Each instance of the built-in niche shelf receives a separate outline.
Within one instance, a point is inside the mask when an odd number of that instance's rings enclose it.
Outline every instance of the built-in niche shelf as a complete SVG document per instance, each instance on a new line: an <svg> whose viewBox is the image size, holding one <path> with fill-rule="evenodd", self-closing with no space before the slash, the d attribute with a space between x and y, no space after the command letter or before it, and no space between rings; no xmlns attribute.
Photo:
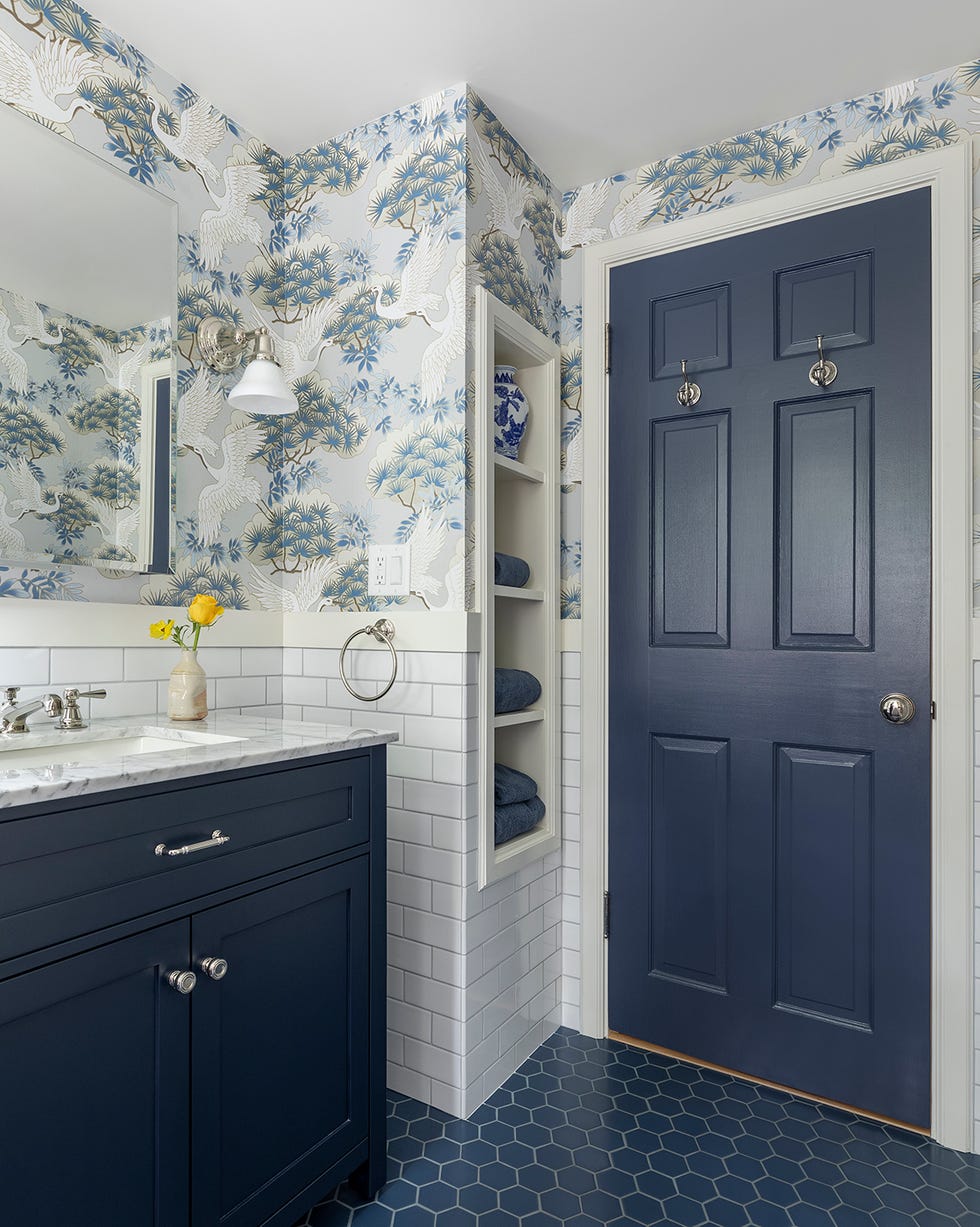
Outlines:
<svg viewBox="0 0 980 1227"><path fill-rule="evenodd" d="M561 767L559 521L560 357L557 345L480 287L476 293L476 419L477 575L480 636L479 884L482 888L561 847ZM498 761L534 777L546 814L537 828L496 848L494 842L494 766ZM530 406L528 426L516 461L495 453L493 377L496 364L510 364ZM499 666L530 670L541 682L542 694L531 709L496 716L494 709L494 669ZM494 584L494 554L497 550L524 558L532 571L526 587L518 588Z"/></svg>
<svg viewBox="0 0 980 1227"><path fill-rule="evenodd" d="M545 597L544 590L540 589L517 588L500 585L494 585L493 592L494 597L534 601L543 601Z"/></svg>
<svg viewBox="0 0 980 1227"><path fill-rule="evenodd" d="M503 714L494 716L493 722L494 728L501 728L545 720L545 712L539 709L527 709L521 711Z"/></svg>
<svg viewBox="0 0 980 1227"><path fill-rule="evenodd" d="M496 470L495 476L500 480L519 479L538 484L545 483L546 477L543 471L499 454L495 454L493 462ZM491 397L492 395L492 380L491 382Z"/></svg>

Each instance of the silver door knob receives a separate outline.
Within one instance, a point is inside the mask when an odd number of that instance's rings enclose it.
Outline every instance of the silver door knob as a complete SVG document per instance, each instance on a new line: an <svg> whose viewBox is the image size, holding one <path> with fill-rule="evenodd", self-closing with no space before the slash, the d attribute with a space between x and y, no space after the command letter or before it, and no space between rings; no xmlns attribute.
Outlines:
<svg viewBox="0 0 980 1227"><path fill-rule="evenodd" d="M197 980L195 973L186 969L185 971L174 971L169 974L168 979L168 983L174 990L183 995L188 995L194 990Z"/></svg>
<svg viewBox="0 0 980 1227"><path fill-rule="evenodd" d="M907 695L900 693L890 693L882 698L879 705L881 713L885 719L892 723L903 724L909 723L914 717L916 709L913 700Z"/></svg>
<svg viewBox="0 0 980 1227"><path fill-rule="evenodd" d="M201 960L200 967L212 980L218 981L224 978L229 969L228 963L225 959L217 957L208 957Z"/></svg>

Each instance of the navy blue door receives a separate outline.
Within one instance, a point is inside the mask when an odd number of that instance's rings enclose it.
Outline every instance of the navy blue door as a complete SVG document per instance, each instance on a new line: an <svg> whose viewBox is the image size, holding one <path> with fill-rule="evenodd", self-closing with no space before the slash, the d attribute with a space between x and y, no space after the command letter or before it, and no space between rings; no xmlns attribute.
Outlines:
<svg viewBox="0 0 980 1227"><path fill-rule="evenodd" d="M615 1030L689 1055L920 1126L930 1122L930 199L920 190L617 268L611 281L610 494L610 1026ZM910 724L890 724L878 710L883 695L907 693L918 707ZM823 388L809 380L819 333L839 371ZM702 395L689 409L678 404L682 358Z"/></svg>
<svg viewBox="0 0 980 1227"><path fill-rule="evenodd" d="M192 1218L193 1227L248 1227L265 1221L324 1174L367 1136L368 1054L364 1038L369 1026L368 979L368 857L361 857L261 891L196 915L191 925L195 968L211 957L227 961L227 975L215 981L202 970L194 994L192 1026L193 1101Z"/></svg>
<svg viewBox="0 0 980 1227"><path fill-rule="evenodd" d="M189 1028L191 1001L165 984L169 972L187 969L188 923L181 920L0 982L0 1202L4 1224L86 1227L185 1227L188 1222Z"/></svg>

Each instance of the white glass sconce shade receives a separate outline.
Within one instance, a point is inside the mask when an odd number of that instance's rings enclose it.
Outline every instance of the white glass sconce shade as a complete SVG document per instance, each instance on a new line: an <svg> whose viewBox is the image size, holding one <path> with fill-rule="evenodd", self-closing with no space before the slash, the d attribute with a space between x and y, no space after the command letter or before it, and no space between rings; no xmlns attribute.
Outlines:
<svg viewBox="0 0 980 1227"><path fill-rule="evenodd" d="M240 380L227 396L228 402L234 407L252 414L282 415L294 412L298 409L297 399L286 381L279 365L273 359L256 357L249 361Z"/></svg>

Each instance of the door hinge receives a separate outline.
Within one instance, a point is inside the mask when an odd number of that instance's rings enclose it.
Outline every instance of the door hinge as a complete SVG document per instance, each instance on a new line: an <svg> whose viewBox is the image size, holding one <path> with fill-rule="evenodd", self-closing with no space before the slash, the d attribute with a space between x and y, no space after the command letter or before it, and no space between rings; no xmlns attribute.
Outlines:
<svg viewBox="0 0 980 1227"><path fill-rule="evenodd" d="M610 935L610 894L608 890L604 892L603 903L603 935L604 939L608 939Z"/></svg>
<svg viewBox="0 0 980 1227"><path fill-rule="evenodd" d="M930 701L930 716L932 720L936 720L936 705L935 701Z"/></svg>
<svg viewBox="0 0 980 1227"><path fill-rule="evenodd" d="M612 368L611 364L612 344L612 327L610 323L605 324L605 374L610 375Z"/></svg>

